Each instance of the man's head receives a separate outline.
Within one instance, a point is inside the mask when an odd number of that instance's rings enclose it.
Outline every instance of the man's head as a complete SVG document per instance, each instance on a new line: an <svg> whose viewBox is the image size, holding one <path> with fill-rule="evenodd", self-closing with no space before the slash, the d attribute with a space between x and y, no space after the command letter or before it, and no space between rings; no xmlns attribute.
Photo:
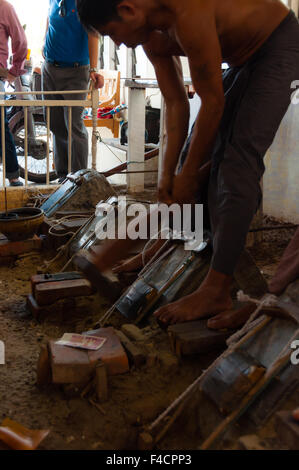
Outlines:
<svg viewBox="0 0 299 470"><path fill-rule="evenodd" d="M117 45L123 43L128 47L135 47L140 44L147 42L152 28L149 27L148 14L148 8L145 6L148 0L144 1L136 0L76 0L79 17L81 22L87 31L99 33L104 36L107 35L111 37Z"/></svg>

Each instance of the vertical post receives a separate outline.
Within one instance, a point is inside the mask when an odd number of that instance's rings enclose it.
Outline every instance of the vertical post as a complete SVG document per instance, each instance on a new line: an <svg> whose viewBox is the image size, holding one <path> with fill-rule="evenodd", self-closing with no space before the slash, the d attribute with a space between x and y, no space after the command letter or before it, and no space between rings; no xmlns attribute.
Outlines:
<svg viewBox="0 0 299 470"><path fill-rule="evenodd" d="M25 187L29 186L28 185L28 107L25 106L24 109L24 118L25 138L24 151L25 163Z"/></svg>
<svg viewBox="0 0 299 470"><path fill-rule="evenodd" d="M129 87L128 114L128 171L140 171L144 170L145 138L145 88L135 88ZM142 192L144 189L144 173L128 174L128 190L132 192Z"/></svg>
<svg viewBox="0 0 299 470"><path fill-rule="evenodd" d="M50 110L49 105L46 109L46 114L47 132L47 155L46 153L47 161L47 168L46 179L46 183L48 186L50 182L49 173L49 160L50 142Z"/></svg>
<svg viewBox="0 0 299 470"><path fill-rule="evenodd" d="M126 78L128 78L129 79L133 77L133 52L132 48L127 48L126 61Z"/></svg>
<svg viewBox="0 0 299 470"><path fill-rule="evenodd" d="M92 169L96 170L97 168L97 113L99 101L99 90L95 88L94 89L94 85L92 85L91 95L92 101Z"/></svg>
<svg viewBox="0 0 299 470"><path fill-rule="evenodd" d="M162 93L161 95L161 102L160 121L160 125L159 142L159 146L158 167L158 182L160 178L162 171L163 159L165 144L166 137L165 126L165 103Z"/></svg>
<svg viewBox="0 0 299 470"><path fill-rule="evenodd" d="M111 70L117 70L117 65L115 62L115 57L116 49L114 41L112 41L109 37L108 42L108 69Z"/></svg>
<svg viewBox="0 0 299 470"><path fill-rule="evenodd" d="M71 173L72 169L72 108L70 105L68 108L68 173Z"/></svg>
<svg viewBox="0 0 299 470"><path fill-rule="evenodd" d="M3 106L1 106L1 128L2 148L2 155L3 175L3 186L5 189L6 185L6 156L5 151L6 153L5 142L5 107Z"/></svg>

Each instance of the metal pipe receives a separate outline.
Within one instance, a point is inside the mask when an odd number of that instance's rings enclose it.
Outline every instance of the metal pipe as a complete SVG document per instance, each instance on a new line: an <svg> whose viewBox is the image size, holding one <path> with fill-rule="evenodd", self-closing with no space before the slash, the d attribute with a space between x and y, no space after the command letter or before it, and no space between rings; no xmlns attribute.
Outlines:
<svg viewBox="0 0 299 470"><path fill-rule="evenodd" d="M72 108L70 107L68 107L68 173L71 173L72 169Z"/></svg>
<svg viewBox="0 0 299 470"><path fill-rule="evenodd" d="M96 170L97 164L97 112L99 104L99 93L98 89L94 88L93 83L92 85L91 95L92 107L92 169Z"/></svg>

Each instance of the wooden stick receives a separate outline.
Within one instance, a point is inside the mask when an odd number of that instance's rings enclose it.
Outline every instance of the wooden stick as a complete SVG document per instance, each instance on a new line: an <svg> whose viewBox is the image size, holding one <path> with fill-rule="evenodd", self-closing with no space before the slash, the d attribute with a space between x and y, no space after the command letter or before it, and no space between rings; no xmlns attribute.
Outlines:
<svg viewBox="0 0 299 470"><path fill-rule="evenodd" d="M255 396L263 390L271 380L273 376L278 374L286 365L289 361L290 356L291 352L289 350L283 357L279 356L275 361L269 368L265 374L256 384L243 399L239 407L223 420L220 424L204 442L201 446L199 450L207 450L220 435L226 430L227 426L237 419L241 414L250 404L255 398ZM284 349L287 349L287 347L298 334L299 330L297 330L295 334Z"/></svg>
<svg viewBox="0 0 299 470"><path fill-rule="evenodd" d="M106 415L106 411L97 403L95 403L91 398L88 400L91 405L95 407L104 415Z"/></svg>

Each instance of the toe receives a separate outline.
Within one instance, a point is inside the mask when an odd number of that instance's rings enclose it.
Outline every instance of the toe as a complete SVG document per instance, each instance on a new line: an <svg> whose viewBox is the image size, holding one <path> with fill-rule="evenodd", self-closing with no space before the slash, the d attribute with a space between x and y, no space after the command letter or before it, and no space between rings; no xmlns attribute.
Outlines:
<svg viewBox="0 0 299 470"><path fill-rule="evenodd" d="M225 311L209 319L207 323L208 328L217 330L220 329L228 328L232 327L233 323L233 312L231 311Z"/></svg>

